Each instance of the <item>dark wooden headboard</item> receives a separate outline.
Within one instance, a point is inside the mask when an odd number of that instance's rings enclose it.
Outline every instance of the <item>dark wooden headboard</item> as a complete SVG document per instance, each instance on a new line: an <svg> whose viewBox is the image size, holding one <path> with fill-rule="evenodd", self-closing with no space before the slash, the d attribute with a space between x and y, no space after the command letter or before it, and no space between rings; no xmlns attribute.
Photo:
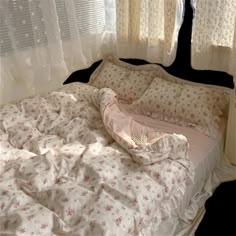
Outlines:
<svg viewBox="0 0 236 236"><path fill-rule="evenodd" d="M176 59L172 65L168 67L165 67L159 64L161 66L169 73L177 77L188 80L201 83L217 85L232 88L234 87L233 81L233 77L226 73L217 71L201 70L196 70L192 69L191 64L191 41L192 23L193 13L192 8L190 2L192 0L185 0L185 12L184 21L180 29L178 43ZM96 62L90 67L86 69L73 72L67 79L64 84L73 82L77 81L84 82L88 82L89 78L92 73L97 67L101 62L101 61ZM129 63L137 65L145 64L149 63L147 61L135 59L120 59Z"/></svg>

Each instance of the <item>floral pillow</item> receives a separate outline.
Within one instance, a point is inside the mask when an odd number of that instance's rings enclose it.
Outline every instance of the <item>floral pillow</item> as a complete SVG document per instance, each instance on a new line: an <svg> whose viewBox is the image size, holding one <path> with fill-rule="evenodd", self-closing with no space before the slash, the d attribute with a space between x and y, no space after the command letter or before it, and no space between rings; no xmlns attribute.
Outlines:
<svg viewBox="0 0 236 236"><path fill-rule="evenodd" d="M123 80L121 85L120 87L116 92L119 98L122 98L130 102L131 102L139 98L145 91L151 83L154 77L151 72L131 71L128 77Z"/></svg>
<svg viewBox="0 0 236 236"><path fill-rule="evenodd" d="M101 88L110 88L116 91L120 88L121 85L123 80L127 78L130 72L130 70L118 66L108 61L104 61L95 71L90 78L89 84L93 85L94 87Z"/></svg>
<svg viewBox="0 0 236 236"><path fill-rule="evenodd" d="M100 65L93 73L90 78L89 84L90 84L98 88L110 88L115 91L119 98L124 100L130 102L139 98L145 91L151 83L154 77L156 77L157 71L148 67L130 65L130 68L127 63L117 60L105 59Z"/></svg>
<svg viewBox="0 0 236 236"><path fill-rule="evenodd" d="M139 113L159 119L164 120L175 123L176 121L176 101L179 96L180 96L182 88L182 86L171 82L169 82L159 78L155 78L150 85L143 95L137 100L132 103L130 107L135 113Z"/></svg>
<svg viewBox="0 0 236 236"><path fill-rule="evenodd" d="M181 125L193 127L197 128L198 130L211 137L215 137L217 130L219 126L220 117L225 109L229 101L227 98L228 97L223 90L215 89L209 87L197 86L183 85L183 89L181 95L177 100L176 113L176 122Z"/></svg>

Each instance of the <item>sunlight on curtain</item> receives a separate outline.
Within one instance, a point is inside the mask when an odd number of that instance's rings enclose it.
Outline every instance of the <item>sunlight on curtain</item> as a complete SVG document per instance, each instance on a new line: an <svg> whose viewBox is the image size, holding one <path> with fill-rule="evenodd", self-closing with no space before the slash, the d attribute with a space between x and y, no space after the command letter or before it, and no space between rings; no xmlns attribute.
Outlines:
<svg viewBox="0 0 236 236"><path fill-rule="evenodd" d="M228 122L228 127L226 143L225 152L226 157L232 164L236 165L236 89L233 90L231 97L231 101L229 114L230 114ZM236 79L235 77L234 84L236 84Z"/></svg>
<svg viewBox="0 0 236 236"><path fill-rule="evenodd" d="M88 0L72 0L68 1L62 0L0 0L0 104L5 103L51 90L61 86L63 82L73 71L90 66L95 61L102 58L106 54L111 53L112 48L110 41L116 32L116 27L115 20L116 16L115 7L115 0L98 0L94 1Z"/></svg>
<svg viewBox="0 0 236 236"><path fill-rule="evenodd" d="M183 20L183 10L184 0L100 0L13 0L0 0L0 104L9 102L55 89L60 86L73 71L88 67L95 61L112 54L114 57L135 58L145 59L151 62L157 62L169 66L175 59L178 33Z"/></svg>
<svg viewBox="0 0 236 236"><path fill-rule="evenodd" d="M206 69L222 71L226 72L232 75L236 78L236 0L192 0L192 3L194 11L194 15L192 35L192 66L196 69ZM232 163L236 165L236 93L234 87L230 102L230 107L225 151L226 157ZM236 80L234 78L234 84L236 84Z"/></svg>
<svg viewBox="0 0 236 236"><path fill-rule="evenodd" d="M176 55L176 50L179 30L183 22L184 6L184 0L154 0L150 1L146 0L116 0L117 30L118 52L119 57L141 58L151 62L161 63L166 66L168 66L173 63Z"/></svg>

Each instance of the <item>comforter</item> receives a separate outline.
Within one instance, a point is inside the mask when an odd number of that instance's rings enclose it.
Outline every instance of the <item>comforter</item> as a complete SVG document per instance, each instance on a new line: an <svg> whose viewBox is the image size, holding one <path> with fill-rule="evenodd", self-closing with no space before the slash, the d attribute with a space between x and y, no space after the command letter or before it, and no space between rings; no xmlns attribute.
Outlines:
<svg viewBox="0 0 236 236"><path fill-rule="evenodd" d="M115 93L109 89L99 90L86 84L74 83L43 96L26 99L16 104L5 105L0 110L0 235L120 235L150 235L152 230L156 230L160 223L171 217L171 211L178 206L187 186L192 180L193 175L188 155L188 144L186 138L180 135L163 133L138 123L132 118L132 114L121 110Z"/></svg>

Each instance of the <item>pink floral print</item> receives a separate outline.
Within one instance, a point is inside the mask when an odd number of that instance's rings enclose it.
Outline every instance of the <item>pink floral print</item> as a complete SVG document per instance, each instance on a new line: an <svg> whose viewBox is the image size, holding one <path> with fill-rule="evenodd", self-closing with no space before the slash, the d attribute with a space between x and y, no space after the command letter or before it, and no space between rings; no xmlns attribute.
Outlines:
<svg viewBox="0 0 236 236"><path fill-rule="evenodd" d="M180 96L182 88L181 85L164 80L159 78L155 78L150 85L143 95L137 100L132 103L132 109L137 113L141 113L145 115L149 116L155 119L159 119L175 123L176 111L176 102L178 97Z"/></svg>
<svg viewBox="0 0 236 236"><path fill-rule="evenodd" d="M154 78L159 74L157 69L144 68L137 66L127 65L129 64L119 61L120 60L105 59L99 66L91 76L89 83L94 86L98 88L110 88L115 91L119 98L126 102L131 102L139 98L145 91L151 83Z"/></svg>
<svg viewBox="0 0 236 236"><path fill-rule="evenodd" d="M214 138L216 134L219 127L219 121L221 120L221 116L227 109L229 102L229 94L223 90L210 88L207 87L197 86L184 85L182 90L181 95L177 100L176 105L176 123L181 125L193 127L197 129L203 133L213 138Z"/></svg>
<svg viewBox="0 0 236 236"><path fill-rule="evenodd" d="M103 235L133 235L139 232L146 233L150 226L156 228L160 223L171 215L170 209L174 208L184 192L188 178L188 169L181 163L173 159L168 161L164 160L154 165L141 165L134 161L131 157L108 133L104 127L101 114L101 107L109 101L110 93L105 93L102 100L101 92L95 87L80 83L74 83L41 97L26 99L16 104L3 106L0 110L0 228L1 234L24 235Z"/></svg>

